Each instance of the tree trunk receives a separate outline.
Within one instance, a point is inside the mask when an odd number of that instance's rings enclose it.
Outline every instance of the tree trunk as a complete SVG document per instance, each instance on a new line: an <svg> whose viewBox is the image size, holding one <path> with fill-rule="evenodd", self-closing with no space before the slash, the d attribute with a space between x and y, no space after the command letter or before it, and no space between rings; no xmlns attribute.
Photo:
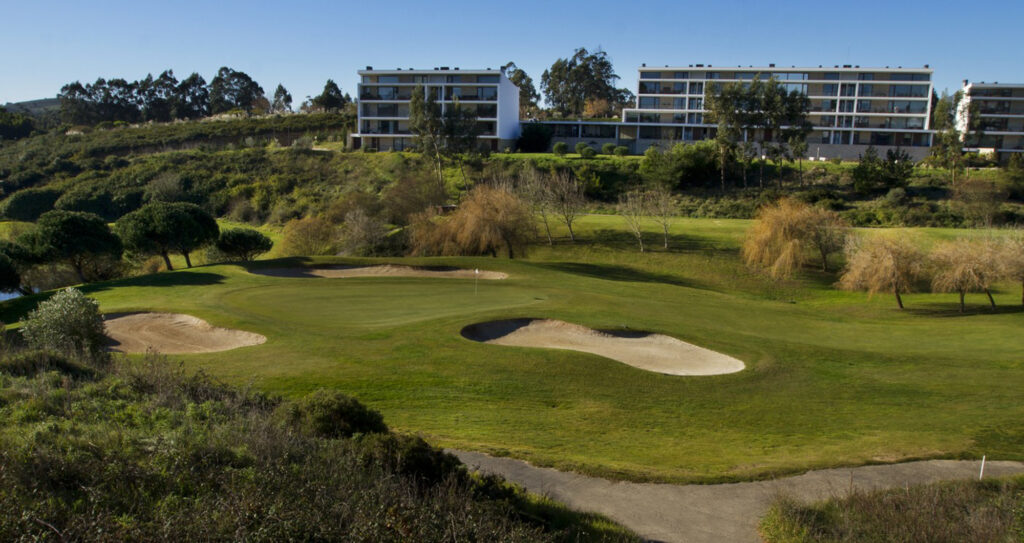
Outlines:
<svg viewBox="0 0 1024 543"><path fill-rule="evenodd" d="M762 189L764 188L764 178L765 160L763 157L759 162L759 175L758 179L759 183L759 188Z"/></svg>
<svg viewBox="0 0 1024 543"><path fill-rule="evenodd" d="M553 240L550 229L548 218L545 212L541 212L543 222L545 227L545 231L549 245L549 246L553 246Z"/></svg>
<svg viewBox="0 0 1024 543"><path fill-rule="evenodd" d="M726 160L724 151L722 151L722 158L720 162L720 174L721 190L724 195L726 190L725 183L725 174Z"/></svg>
<svg viewBox="0 0 1024 543"><path fill-rule="evenodd" d="M996 307L996 303L995 305L994 299L989 289L985 288L984 291L986 294L990 302L991 308L994 310Z"/></svg>
<svg viewBox="0 0 1024 543"><path fill-rule="evenodd" d="M964 313L965 311L965 304L964 300L965 296L965 291L960 291L959 293L960 307L960 313Z"/></svg>
<svg viewBox="0 0 1024 543"><path fill-rule="evenodd" d="M669 246L669 232L668 225L664 223L663 227L664 237L664 249L668 250Z"/></svg>
<svg viewBox="0 0 1024 543"><path fill-rule="evenodd" d="M823 273L828 271L828 263L827 256L828 254L824 248L819 248L822 260L822 269Z"/></svg>
<svg viewBox="0 0 1024 543"><path fill-rule="evenodd" d="M575 242L574 232L573 231L572 226L570 221L566 221L570 237L571 242Z"/></svg>
<svg viewBox="0 0 1024 543"><path fill-rule="evenodd" d="M1023 307L1024 305L1024 280L1022 280L1022 296L1021 301Z"/></svg>
<svg viewBox="0 0 1024 543"><path fill-rule="evenodd" d="M904 308L903 302L899 291L898 289L894 289L894 293L900 310L903 310Z"/></svg>
<svg viewBox="0 0 1024 543"><path fill-rule="evenodd" d="M802 158L798 161L799 167L799 179L800 187L803 188L804 186L804 181L802 167Z"/></svg>
<svg viewBox="0 0 1024 543"><path fill-rule="evenodd" d="M167 252L162 250L161 255L165 263L167 270L172 271L174 269L169 258L169 256Z"/></svg>
<svg viewBox="0 0 1024 543"><path fill-rule="evenodd" d="M644 249L643 240L642 234L638 233L637 236L639 247L641 253L644 253Z"/></svg>
<svg viewBox="0 0 1024 543"><path fill-rule="evenodd" d="M189 252L183 251L182 252L186 262L187 268L191 268L192 266L191 264Z"/></svg>

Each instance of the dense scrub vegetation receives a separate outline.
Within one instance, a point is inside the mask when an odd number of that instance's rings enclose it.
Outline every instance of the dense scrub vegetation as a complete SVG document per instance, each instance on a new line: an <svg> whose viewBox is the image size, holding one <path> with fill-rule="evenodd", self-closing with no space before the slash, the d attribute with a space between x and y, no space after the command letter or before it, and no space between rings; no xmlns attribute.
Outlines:
<svg viewBox="0 0 1024 543"><path fill-rule="evenodd" d="M66 540L82 541L283 540L359 541L539 541L634 540L609 523L530 498L497 479L470 476L456 459L415 437L390 433L380 415L337 391L319 391L293 402L219 384L203 374L186 374L180 366L154 354L139 360L116 359L77 344L52 344L34 333L31 351L6 345L0 356L0 539L7 541ZM89 300L72 291L57 295L43 312L52 313ZM29 317L36 329L56 324L46 314Z"/></svg>
<svg viewBox="0 0 1024 543"><path fill-rule="evenodd" d="M854 491L850 496L814 505L806 505L783 499L777 502L761 522L761 533L767 542L774 543L917 541L964 543L1024 540L1024 478L1018 477L1013 479L931 484L886 491Z"/></svg>

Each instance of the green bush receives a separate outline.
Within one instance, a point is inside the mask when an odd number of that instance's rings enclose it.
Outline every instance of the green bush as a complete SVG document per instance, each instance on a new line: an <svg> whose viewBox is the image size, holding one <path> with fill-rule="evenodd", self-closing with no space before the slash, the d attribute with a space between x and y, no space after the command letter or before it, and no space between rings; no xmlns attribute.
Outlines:
<svg viewBox="0 0 1024 543"><path fill-rule="evenodd" d="M520 137L517 141L517 149L524 152L535 153L547 152L550 145L553 133L552 129L548 126L539 123L531 122L523 125Z"/></svg>
<svg viewBox="0 0 1024 543"><path fill-rule="evenodd" d="M597 153L592 147L586 146L579 150L581 157L585 159L591 159L595 157Z"/></svg>
<svg viewBox="0 0 1024 543"><path fill-rule="evenodd" d="M361 436L358 441L365 462L386 466L389 470L432 483L437 483L460 471L461 462L456 457L428 444L421 437L384 433L374 433Z"/></svg>
<svg viewBox="0 0 1024 543"><path fill-rule="evenodd" d="M242 228L234 228L221 231L215 247L223 254L230 259L248 261L254 260L259 255L267 252L274 246L269 237L254 229Z"/></svg>
<svg viewBox="0 0 1024 543"><path fill-rule="evenodd" d="M584 142L579 142L575 145L574 149L576 153L581 155L583 154L585 149L590 149L591 147L587 144Z"/></svg>
<svg viewBox="0 0 1024 543"><path fill-rule="evenodd" d="M41 350L51 350L72 356L85 357L95 361L101 357L106 341L103 322L99 312L99 303L75 289L70 288L55 294L49 299L40 303L38 307L29 313L21 329L22 334L30 347Z"/></svg>
<svg viewBox="0 0 1024 543"><path fill-rule="evenodd" d="M628 155L629 151L628 147L619 145L614 148L614 152L615 156L620 156L620 157Z"/></svg>
<svg viewBox="0 0 1024 543"><path fill-rule="evenodd" d="M288 421L295 427L305 434L317 437L332 438L350 437L358 433L383 433L389 431L379 413L368 408L355 399L335 390L319 389L293 404L285 408Z"/></svg>
<svg viewBox="0 0 1024 543"><path fill-rule="evenodd" d="M561 157L568 153L568 147L567 143L563 142L556 142L552 148L552 152L556 155Z"/></svg>
<svg viewBox="0 0 1024 543"><path fill-rule="evenodd" d="M46 188L19 190L10 196L0 204L0 213L5 219L33 222L39 218L42 214L53 209L56 202L61 195L61 191Z"/></svg>
<svg viewBox="0 0 1024 543"><path fill-rule="evenodd" d="M612 143L605 143L601 149L602 154L609 155L613 155L616 149L616 145Z"/></svg>

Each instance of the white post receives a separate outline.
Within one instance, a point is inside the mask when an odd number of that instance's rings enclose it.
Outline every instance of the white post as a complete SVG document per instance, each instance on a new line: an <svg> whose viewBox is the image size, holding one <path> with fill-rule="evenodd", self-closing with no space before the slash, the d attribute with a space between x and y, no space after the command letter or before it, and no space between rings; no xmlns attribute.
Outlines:
<svg viewBox="0 0 1024 543"><path fill-rule="evenodd" d="M474 295L476 296L478 293L478 285L479 273L480 273L478 268L476 268L474 277L475 277L474 286Z"/></svg>
<svg viewBox="0 0 1024 543"><path fill-rule="evenodd" d="M983 455L979 476L979 481L983 478L985 463L986 457L987 456Z"/></svg>

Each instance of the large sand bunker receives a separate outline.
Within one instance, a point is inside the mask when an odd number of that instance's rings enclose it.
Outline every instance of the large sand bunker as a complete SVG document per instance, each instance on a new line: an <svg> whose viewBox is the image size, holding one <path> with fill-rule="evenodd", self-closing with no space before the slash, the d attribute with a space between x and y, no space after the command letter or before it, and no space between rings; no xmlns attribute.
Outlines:
<svg viewBox="0 0 1024 543"><path fill-rule="evenodd" d="M562 321L542 319L512 319L475 324L466 327L461 331L464 337L476 341L499 345L576 350L609 358L644 370L673 375L713 375L740 372L745 366L743 362L729 356L684 342L667 335L631 332L600 331Z"/></svg>
<svg viewBox="0 0 1024 543"><path fill-rule="evenodd" d="M144 353L151 349L161 353L170 354L205 353L222 351L264 343L267 339L260 334L212 326L205 321L189 315L164 313L105 314L105 324L107 336L111 339L110 350L127 353Z"/></svg>
<svg viewBox="0 0 1024 543"><path fill-rule="evenodd" d="M471 279L475 278L491 280L505 279L509 276L505 273L492 271L454 268L430 268L388 264L371 266L335 266L323 268L282 268L252 269L250 273L276 277L310 277L333 278L370 277L388 276L393 277L430 277Z"/></svg>

